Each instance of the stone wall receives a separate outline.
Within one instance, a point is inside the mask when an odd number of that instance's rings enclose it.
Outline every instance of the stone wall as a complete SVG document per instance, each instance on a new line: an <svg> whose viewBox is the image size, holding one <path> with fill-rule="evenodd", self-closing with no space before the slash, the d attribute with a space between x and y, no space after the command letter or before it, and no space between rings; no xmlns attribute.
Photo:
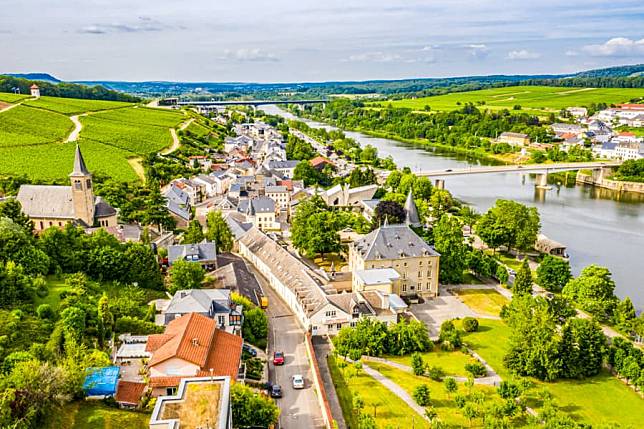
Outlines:
<svg viewBox="0 0 644 429"><path fill-rule="evenodd" d="M631 192L644 194L644 183L636 182L617 181L601 178L595 178L591 175L586 174L579 172L576 177L576 182L579 183L592 185L620 192Z"/></svg>

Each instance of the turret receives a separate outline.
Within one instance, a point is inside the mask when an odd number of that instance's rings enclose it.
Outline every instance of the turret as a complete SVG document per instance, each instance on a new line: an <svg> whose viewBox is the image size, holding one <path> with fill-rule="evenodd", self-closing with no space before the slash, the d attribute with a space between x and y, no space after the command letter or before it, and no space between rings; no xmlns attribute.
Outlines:
<svg viewBox="0 0 644 429"><path fill-rule="evenodd" d="M414 201L411 188L410 188L404 207L406 219L405 217L405 224L409 226L417 227L421 226L420 220L417 207Z"/></svg>
<svg viewBox="0 0 644 429"><path fill-rule="evenodd" d="M95 208L94 197L92 187L92 174L88 171L79 146L77 144L75 153L74 168L71 174L69 175L71 183L74 212L76 218L84 222L87 226L92 226L94 222Z"/></svg>

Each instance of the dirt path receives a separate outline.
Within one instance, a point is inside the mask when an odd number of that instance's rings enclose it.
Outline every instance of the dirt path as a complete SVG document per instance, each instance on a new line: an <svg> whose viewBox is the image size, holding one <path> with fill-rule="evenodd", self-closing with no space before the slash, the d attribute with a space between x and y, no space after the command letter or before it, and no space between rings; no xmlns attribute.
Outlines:
<svg viewBox="0 0 644 429"><path fill-rule="evenodd" d="M142 182L145 183L146 179L145 178L145 172L143 167L141 163L142 159L143 158L130 158L127 160L129 164L133 169Z"/></svg>
<svg viewBox="0 0 644 429"><path fill-rule="evenodd" d="M560 92L555 93L558 95L564 95L571 94L575 93L589 91L597 89L595 88L580 88L582 89L577 89Z"/></svg>
<svg viewBox="0 0 644 429"><path fill-rule="evenodd" d="M75 127L74 129L69 135L65 141L66 143L71 142L78 140L79 135L82 129L82 124L79 119L79 116L85 116L88 114L82 114L80 115L74 115L69 117L72 122L74 123Z"/></svg>
<svg viewBox="0 0 644 429"><path fill-rule="evenodd" d="M169 130L172 137L173 141L172 145L168 148L160 152L162 155L166 155L170 154L176 150L180 147L180 141L177 134L176 130L174 128L170 128ZM184 130L194 121L194 118L190 118L190 119L183 123L179 128L180 132Z"/></svg>

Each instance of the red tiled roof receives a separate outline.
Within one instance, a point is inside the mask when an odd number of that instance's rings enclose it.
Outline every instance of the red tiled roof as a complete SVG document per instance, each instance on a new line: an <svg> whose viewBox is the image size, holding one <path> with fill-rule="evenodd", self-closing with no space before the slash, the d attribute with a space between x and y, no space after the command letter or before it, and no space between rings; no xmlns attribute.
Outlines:
<svg viewBox="0 0 644 429"><path fill-rule="evenodd" d="M280 180L282 181L277 181L277 185L282 186L286 186L287 190L292 191L293 189L293 181L291 180Z"/></svg>
<svg viewBox="0 0 644 429"><path fill-rule="evenodd" d="M618 106L623 109L644 110L644 104L619 104Z"/></svg>
<svg viewBox="0 0 644 429"><path fill-rule="evenodd" d="M180 385L180 380L186 377L174 376L168 376L164 377L163 376L159 377L150 377L150 387L154 388L161 387L171 387Z"/></svg>
<svg viewBox="0 0 644 429"><path fill-rule="evenodd" d="M325 158L321 156L317 156L309 161L312 167L317 167L321 165L324 164L334 165L332 162Z"/></svg>
<svg viewBox="0 0 644 429"><path fill-rule="evenodd" d="M624 137L634 137L637 135L631 132L621 132L617 135Z"/></svg>
<svg viewBox="0 0 644 429"><path fill-rule="evenodd" d="M236 378L241 356L242 338L218 329L214 320L197 313L191 313L173 320L167 325L164 335L149 335L146 350L154 352L147 366L152 367L171 358L178 358L198 366L210 376L210 368L213 368L213 375L229 375L232 379Z"/></svg>
<svg viewBox="0 0 644 429"><path fill-rule="evenodd" d="M145 383L137 382L125 381L121 380L118 382L117 391L115 396L115 400L120 403L138 405L141 398L145 389L146 385Z"/></svg>
<svg viewBox="0 0 644 429"><path fill-rule="evenodd" d="M31 89L37 89L39 88L35 83L31 85L30 88Z"/></svg>

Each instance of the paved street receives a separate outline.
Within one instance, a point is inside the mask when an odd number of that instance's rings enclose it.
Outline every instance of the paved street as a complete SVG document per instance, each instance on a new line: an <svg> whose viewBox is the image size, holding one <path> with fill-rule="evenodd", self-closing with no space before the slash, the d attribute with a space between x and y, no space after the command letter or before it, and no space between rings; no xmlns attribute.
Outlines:
<svg viewBox="0 0 644 429"><path fill-rule="evenodd" d="M249 269L254 273L269 301L269 307L267 312L269 317L269 381L282 385L283 393L283 398L276 400L281 410L280 427L284 429L317 428L324 428L322 416L315 391L312 385L312 376L306 352L304 341L304 332L287 306L267 283L265 279L248 263ZM294 390L291 384L291 377L296 374L304 375L306 389ZM272 355L275 350L285 352L285 366L275 367L272 363Z"/></svg>

